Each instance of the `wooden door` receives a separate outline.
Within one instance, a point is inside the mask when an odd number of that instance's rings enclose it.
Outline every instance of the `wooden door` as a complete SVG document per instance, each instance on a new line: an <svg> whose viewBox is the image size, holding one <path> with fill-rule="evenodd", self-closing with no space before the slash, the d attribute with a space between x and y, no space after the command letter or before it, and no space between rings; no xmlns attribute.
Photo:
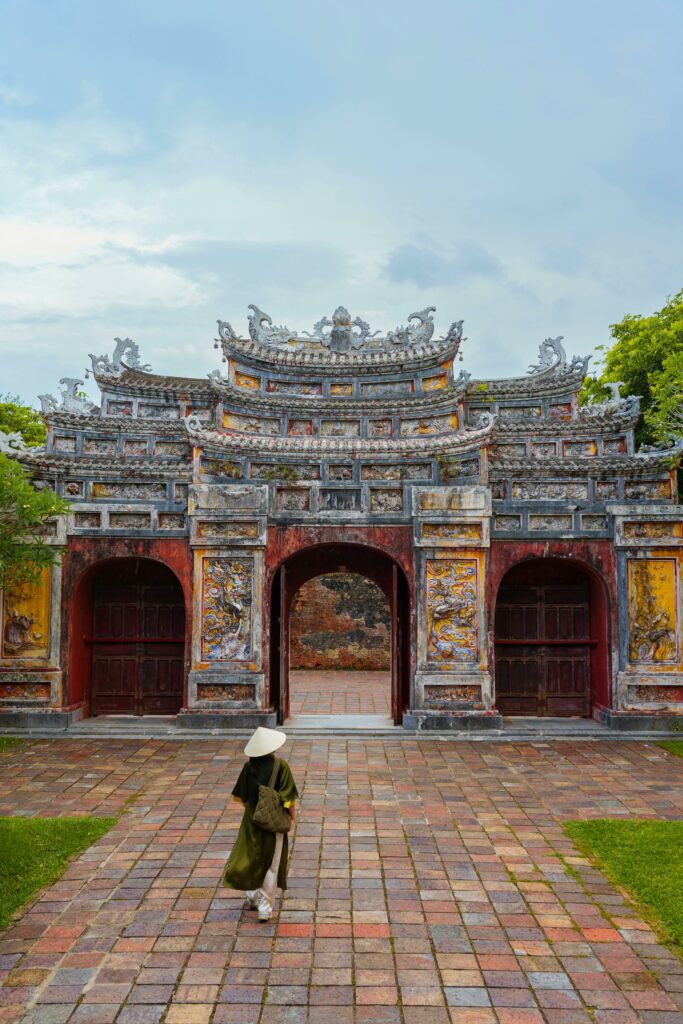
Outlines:
<svg viewBox="0 0 683 1024"><path fill-rule="evenodd" d="M96 577L93 587L93 611L91 701L91 714L177 714L183 702L185 609L180 585L162 565L137 560L122 565L114 564Z"/></svg>
<svg viewBox="0 0 683 1024"><path fill-rule="evenodd" d="M572 567L539 560L519 567L505 577L498 594L495 622L495 679L497 708L505 715L552 716L590 716L590 620L589 583L585 575Z"/></svg>

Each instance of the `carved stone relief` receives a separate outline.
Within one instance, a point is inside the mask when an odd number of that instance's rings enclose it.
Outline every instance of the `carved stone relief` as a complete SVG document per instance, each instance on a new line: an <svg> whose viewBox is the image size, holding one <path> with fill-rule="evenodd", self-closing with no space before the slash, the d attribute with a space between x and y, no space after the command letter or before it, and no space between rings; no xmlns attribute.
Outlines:
<svg viewBox="0 0 683 1024"><path fill-rule="evenodd" d="M109 516L109 527L112 529L149 529L151 524L150 513L111 512Z"/></svg>
<svg viewBox="0 0 683 1024"><path fill-rule="evenodd" d="M360 421L343 421L323 420L320 426L320 435L326 437L358 437L360 434Z"/></svg>
<svg viewBox="0 0 683 1024"><path fill-rule="evenodd" d="M220 459L213 459L201 458L201 468L202 472L218 479L238 479L242 477L242 464Z"/></svg>
<svg viewBox="0 0 683 1024"><path fill-rule="evenodd" d="M0 700L6 700L15 703L29 701L33 702L38 701L49 702L51 697L51 687L49 683L45 682L35 682L31 683L24 683L0 684Z"/></svg>
<svg viewBox="0 0 683 1024"><path fill-rule="evenodd" d="M531 441L531 452L532 456L542 458L555 457L557 454L557 444L554 442L535 442Z"/></svg>
<svg viewBox="0 0 683 1024"><path fill-rule="evenodd" d="M312 420L289 420L287 432L291 436L311 436L313 433L313 424Z"/></svg>
<svg viewBox="0 0 683 1024"><path fill-rule="evenodd" d="M141 418L161 420L174 420L180 418L180 410L178 406L170 406L151 404L140 404L138 410L138 417Z"/></svg>
<svg viewBox="0 0 683 1024"><path fill-rule="evenodd" d="M400 432L401 436L429 436L444 433L451 433L457 430L457 414L452 414L445 416L435 416L416 419L409 419L401 420L400 425Z"/></svg>
<svg viewBox="0 0 683 1024"><path fill-rule="evenodd" d="M589 531L602 531L608 529L608 520L606 515L594 514L585 514L581 516L581 521L582 529Z"/></svg>
<svg viewBox="0 0 683 1024"><path fill-rule="evenodd" d="M555 482L513 481L512 486L512 498L516 500L564 500L568 499L581 500L588 500L588 484L584 482Z"/></svg>
<svg viewBox="0 0 683 1024"><path fill-rule="evenodd" d="M478 658L478 636L476 615L477 587L477 564L475 560L461 559L428 559L426 563L427 643L427 661L443 664L452 663L476 662Z"/></svg>
<svg viewBox="0 0 683 1024"><path fill-rule="evenodd" d="M185 454L188 447L180 442L157 440L154 445L154 454L163 457L180 457Z"/></svg>
<svg viewBox="0 0 683 1024"><path fill-rule="evenodd" d="M124 442L124 454L131 456L143 456L147 455L148 449L148 444L146 439L126 439ZM156 451L155 454L159 454Z"/></svg>
<svg viewBox="0 0 683 1024"><path fill-rule="evenodd" d="M254 578L254 562L250 559L204 558L202 572L202 610L201 661L250 661L252 656L252 593Z"/></svg>
<svg viewBox="0 0 683 1024"><path fill-rule="evenodd" d="M322 382L303 382L291 381L269 380L266 385L266 391L270 393L295 395L302 396L313 396L322 394Z"/></svg>
<svg viewBox="0 0 683 1024"><path fill-rule="evenodd" d="M391 512L402 511L403 507L403 491L400 489L371 489L369 493L369 506L371 512Z"/></svg>
<svg viewBox="0 0 683 1024"><path fill-rule="evenodd" d="M529 514L529 530L548 531L570 531L573 527L573 517L570 515L547 515Z"/></svg>
<svg viewBox="0 0 683 1024"><path fill-rule="evenodd" d="M409 380L401 380L399 381L390 381L362 383L360 388L362 396L371 398L401 396L411 394L414 388L413 382Z"/></svg>
<svg viewBox="0 0 683 1024"><path fill-rule="evenodd" d="M566 403L554 404L549 407L549 414L550 418L564 420L562 421L570 420L572 416L572 405L570 401Z"/></svg>
<svg viewBox="0 0 683 1024"><path fill-rule="evenodd" d="M301 488L294 489L282 488L277 490L275 502L277 511L310 511L310 490Z"/></svg>
<svg viewBox="0 0 683 1024"><path fill-rule="evenodd" d="M207 684L199 683L197 686L197 699L200 701L229 701L238 702L253 701L254 697L254 687L248 684Z"/></svg>
<svg viewBox="0 0 683 1024"><path fill-rule="evenodd" d="M349 465L328 465L328 479L332 481L344 481L353 479L353 466Z"/></svg>
<svg viewBox="0 0 683 1024"><path fill-rule="evenodd" d="M431 480L432 468L430 463L386 463L361 465L361 480L405 480L410 481Z"/></svg>
<svg viewBox="0 0 683 1024"><path fill-rule="evenodd" d="M235 413L225 413L223 419L223 424L225 429L240 432L271 436L275 436L280 434L280 423L279 419L242 415Z"/></svg>
<svg viewBox="0 0 683 1024"><path fill-rule="evenodd" d="M392 422L389 418L382 420L370 420L368 424L368 435L371 437L391 437L393 428Z"/></svg>
<svg viewBox="0 0 683 1024"><path fill-rule="evenodd" d="M445 707L465 704L470 705L481 700L481 687L477 685L443 686L435 686L427 685L424 689L424 701L427 706L438 707Z"/></svg>
<svg viewBox="0 0 683 1024"><path fill-rule="evenodd" d="M504 423L528 422L541 417L542 411L540 406L500 406L498 412L499 422Z"/></svg>
<svg viewBox="0 0 683 1024"><path fill-rule="evenodd" d="M64 486L64 495L71 498L80 497L84 496L84 481L79 481L71 480L69 481L65 481Z"/></svg>
<svg viewBox="0 0 683 1024"><path fill-rule="evenodd" d="M158 526L160 530L180 530L185 528L185 517L183 514L175 513L158 513Z"/></svg>
<svg viewBox="0 0 683 1024"><path fill-rule="evenodd" d="M334 383L330 384L329 394L333 397L349 397L353 395L353 383L343 383Z"/></svg>
<svg viewBox="0 0 683 1024"><path fill-rule="evenodd" d="M119 401L109 400L107 404L107 415L114 418L128 417L132 417L133 411L133 405L132 401Z"/></svg>
<svg viewBox="0 0 683 1024"><path fill-rule="evenodd" d="M84 453L89 454L116 454L117 443L115 438L104 438L90 437L86 436L84 440L83 449Z"/></svg>
<svg viewBox="0 0 683 1024"><path fill-rule="evenodd" d="M321 489L320 494L320 506L322 511L359 511L361 506L361 494L360 490L354 489Z"/></svg>
<svg viewBox="0 0 683 1024"><path fill-rule="evenodd" d="M188 494L188 484L176 483L174 485L174 500L176 503L187 502Z"/></svg>
<svg viewBox="0 0 683 1024"><path fill-rule="evenodd" d="M62 436L56 435L53 442L53 447L55 451L67 453L75 453L77 449L77 438L74 436Z"/></svg>
<svg viewBox="0 0 683 1024"><path fill-rule="evenodd" d="M603 440L603 452L606 454L624 454L627 450L626 438L622 436L617 438L608 438Z"/></svg>
<svg viewBox="0 0 683 1024"><path fill-rule="evenodd" d="M624 489L624 495L627 500L659 500L671 498L671 484L669 479L664 480L638 481L626 481Z"/></svg>
<svg viewBox="0 0 683 1024"><path fill-rule="evenodd" d="M596 486L596 498L600 501L614 500L618 498L618 485L617 481L597 481Z"/></svg>
<svg viewBox="0 0 683 1024"><path fill-rule="evenodd" d="M633 663L675 663L677 659L677 562L673 559L629 559L629 660Z"/></svg>
<svg viewBox="0 0 683 1024"><path fill-rule="evenodd" d="M93 512L77 512L74 516L74 524L76 528L83 529L99 529L101 525L101 514Z"/></svg>
<svg viewBox="0 0 683 1024"><path fill-rule="evenodd" d="M565 456L570 457L594 457L597 453L597 442L594 440L586 441L565 441L563 447Z"/></svg>
<svg viewBox="0 0 683 1024"><path fill-rule="evenodd" d="M126 481L118 482L114 481L108 482L94 481L91 486L91 493L94 499L115 499L131 501L157 501L166 500L167 496L166 484L162 482L130 482Z"/></svg>
<svg viewBox="0 0 683 1024"><path fill-rule="evenodd" d="M500 531L511 532L520 531L522 524L521 515L511 515L501 514L494 517L494 529Z"/></svg>

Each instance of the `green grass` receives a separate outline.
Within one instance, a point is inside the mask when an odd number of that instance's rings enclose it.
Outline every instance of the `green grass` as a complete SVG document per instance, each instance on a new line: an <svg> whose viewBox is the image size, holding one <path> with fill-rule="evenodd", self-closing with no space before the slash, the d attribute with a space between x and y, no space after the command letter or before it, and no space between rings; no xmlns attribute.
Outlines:
<svg viewBox="0 0 683 1024"><path fill-rule="evenodd" d="M0 929L5 928L14 912L22 906L38 891L56 881L62 874L69 860L92 844L112 827L116 820L110 817L42 818L0 817Z"/></svg>
<svg viewBox="0 0 683 1024"><path fill-rule="evenodd" d="M19 738L6 736L0 736L0 752L10 748L22 742Z"/></svg>
<svg viewBox="0 0 683 1024"><path fill-rule="evenodd" d="M679 757L683 757L683 740L671 740L667 741L661 741L658 746Z"/></svg>
<svg viewBox="0 0 683 1024"><path fill-rule="evenodd" d="M568 821L564 827L566 833L584 853L593 859L610 880L623 888L634 901L642 915L659 934L661 939L682 955L683 949L683 820L667 821L602 819L589 821Z"/></svg>

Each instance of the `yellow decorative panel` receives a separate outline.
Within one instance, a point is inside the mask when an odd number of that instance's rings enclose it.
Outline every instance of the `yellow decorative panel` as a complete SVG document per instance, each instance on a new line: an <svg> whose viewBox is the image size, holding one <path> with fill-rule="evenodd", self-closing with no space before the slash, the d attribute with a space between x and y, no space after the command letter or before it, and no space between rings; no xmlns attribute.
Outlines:
<svg viewBox="0 0 683 1024"><path fill-rule="evenodd" d="M662 664L675 664L678 660L678 566L676 558L651 558L647 559L628 559L629 615L629 659L631 663Z"/></svg>
<svg viewBox="0 0 683 1024"><path fill-rule="evenodd" d="M429 539L480 540L482 537L482 525L479 521L470 523L450 523L446 524L424 523L422 529L422 535L423 539Z"/></svg>
<svg viewBox="0 0 683 1024"><path fill-rule="evenodd" d="M423 391L428 392L441 389L445 387L448 379L446 374L439 374L439 375L423 379L422 385Z"/></svg>
<svg viewBox="0 0 683 1024"><path fill-rule="evenodd" d="M455 663L476 663L479 657L478 642L477 609L478 560L461 558L427 559L426 568L425 589L427 609L427 661L446 664Z"/></svg>
<svg viewBox="0 0 683 1024"><path fill-rule="evenodd" d="M677 521L643 521L639 522L624 522L624 537L628 539L654 539L679 538L683 537L683 522Z"/></svg>
<svg viewBox="0 0 683 1024"><path fill-rule="evenodd" d="M8 591L4 596L3 609L2 654L4 658L41 659L49 656L49 647L51 588L51 568L45 568L42 572L39 582L27 584L14 591Z"/></svg>
<svg viewBox="0 0 683 1024"><path fill-rule="evenodd" d="M261 381L259 377L253 376L237 371L235 374L235 384L239 387L251 390L259 390Z"/></svg>
<svg viewBox="0 0 683 1024"><path fill-rule="evenodd" d="M339 397L350 396L353 394L353 387L352 383L331 383L329 392L331 396Z"/></svg>

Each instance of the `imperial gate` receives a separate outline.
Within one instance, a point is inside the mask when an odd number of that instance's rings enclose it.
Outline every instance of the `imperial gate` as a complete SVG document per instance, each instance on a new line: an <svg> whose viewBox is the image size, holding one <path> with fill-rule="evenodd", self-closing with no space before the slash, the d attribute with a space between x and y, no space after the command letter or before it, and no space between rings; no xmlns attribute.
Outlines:
<svg viewBox="0 0 683 1024"><path fill-rule="evenodd" d="M118 338L113 356L92 356L92 372L101 393L99 406L82 397L81 380L66 378L60 397L41 395L49 432L45 449L29 449L16 437L1 436L0 446L71 502L69 515L51 524L47 542L64 547L63 559L38 585L2 595L0 718L14 723L64 725L76 717L106 713L177 713L188 726L239 728L282 721L288 713L288 624L293 594L305 581L326 572L361 572L382 588L391 609L392 709L395 723L411 728L498 728L505 714L593 716L616 726L649 726L683 709L683 656L680 643L683 524L668 450L635 451L638 400L619 396L581 408L578 398L588 359L567 357L560 337L542 342L537 363L519 378L475 380L454 368L463 341L461 320L436 338L432 307L411 314L406 324L382 334L341 307L307 333L274 325L270 316L252 305L247 337L217 321L224 367L203 379L158 375L141 363L136 343Z"/></svg>

